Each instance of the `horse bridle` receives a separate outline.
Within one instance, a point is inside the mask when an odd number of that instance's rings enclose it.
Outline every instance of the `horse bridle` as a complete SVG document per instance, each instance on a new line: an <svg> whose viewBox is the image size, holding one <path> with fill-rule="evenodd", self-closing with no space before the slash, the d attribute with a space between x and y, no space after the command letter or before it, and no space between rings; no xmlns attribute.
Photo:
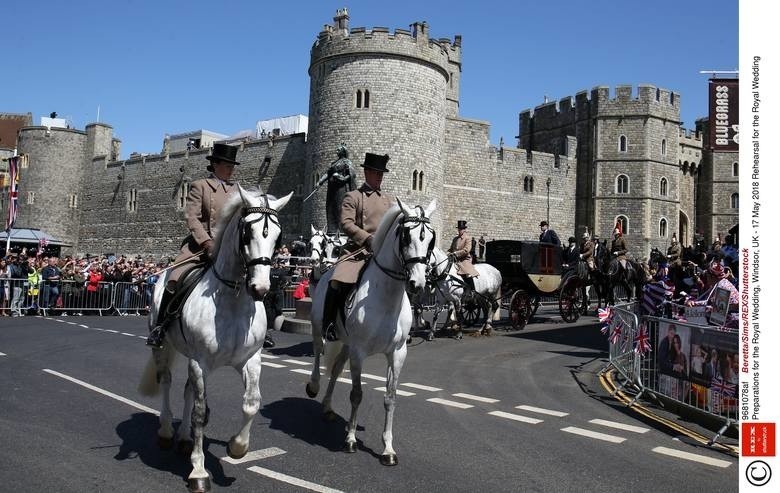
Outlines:
<svg viewBox="0 0 780 493"><path fill-rule="evenodd" d="M430 226L430 219L425 217L424 210L417 205L420 215L411 217L405 216L399 222L399 227L396 231L401 249L400 257L397 257L401 262L403 266L403 272L396 271L386 268L379 263L376 256L373 257L375 262L381 271L393 279L407 281L410 276L410 272L407 266L419 263L427 264L433 249L435 242L435 232ZM420 241L424 240L426 230L432 234L431 244L429 244L426 256L421 256L406 258L404 256L402 247L408 245L411 240L411 231L418 226L420 226L420 230L419 237ZM413 224L410 227L405 225L409 223Z"/></svg>
<svg viewBox="0 0 780 493"><path fill-rule="evenodd" d="M279 248L281 244L281 226L278 220L278 212L270 207L268 196L264 194L263 198L266 206L261 207L246 207L242 208L242 214L237 228L239 236L239 242L238 246L242 261L244 265L244 271L243 278L248 288L249 276L247 275L249 268L258 265L263 265L272 266L272 259L269 257L259 257L248 260L246 259L245 250L251 240L252 234L252 225L260 221L264 221L262 234L265 239L269 233L268 225L269 221L279 226L280 232L275 245L275 249ZM233 290L239 291L241 284L240 280L236 281L229 280L220 276L215 267L213 267L216 278ZM248 221L245 218L252 214L261 214L258 218Z"/></svg>
<svg viewBox="0 0 780 493"><path fill-rule="evenodd" d="M319 248L312 247L312 252L318 254L320 264L321 263L333 263L325 257L325 249L327 244L332 244L336 247L340 246L337 242L326 234L325 233L317 232L315 236L322 236L322 238L319 242Z"/></svg>

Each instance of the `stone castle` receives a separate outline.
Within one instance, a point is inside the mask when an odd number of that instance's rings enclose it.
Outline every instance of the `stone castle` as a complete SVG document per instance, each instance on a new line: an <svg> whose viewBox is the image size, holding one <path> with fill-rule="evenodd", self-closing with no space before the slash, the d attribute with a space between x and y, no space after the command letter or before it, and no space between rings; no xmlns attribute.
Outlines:
<svg viewBox="0 0 780 493"><path fill-rule="evenodd" d="M413 23L408 30L349 28L347 10L340 10L314 41L309 68L310 85L308 133L241 139L235 177L245 186L259 185L263 190L279 196L295 190L294 197L280 215L287 241L309 232L310 224L325 226L324 189L307 202L302 200L335 158L338 144L345 142L359 173L365 151L391 155L383 187L408 203L426 205L435 198L439 205L435 220L440 246L447 247L458 219L468 220L470 234L487 238L538 239L540 220L547 219L562 239L588 230L606 237L616 221L622 221L633 256L646 256L651 246L666 248L673 234L689 245L696 227L710 238L736 224L738 211L712 197L737 192L737 177L723 181L720 172L705 168L736 160L736 155L716 160L702 145L706 121L696 133L680 129L680 95L648 85L617 87L613 96L606 86L520 112L518 148L490 144L489 123L459 116L459 85L462 67L461 39L431 38L427 23ZM22 171L18 227L37 227L69 245L63 252L77 254L115 252L156 256L174 254L186 232L182 218L188 183L205 175L209 148L174 150L165 145L162 153L119 159L120 143L109 124L92 123L83 130L26 126L18 132L17 151L29 155L28 168ZM707 190L709 196L697 197L698 189ZM705 187L699 181L706 176L710 182Z"/></svg>

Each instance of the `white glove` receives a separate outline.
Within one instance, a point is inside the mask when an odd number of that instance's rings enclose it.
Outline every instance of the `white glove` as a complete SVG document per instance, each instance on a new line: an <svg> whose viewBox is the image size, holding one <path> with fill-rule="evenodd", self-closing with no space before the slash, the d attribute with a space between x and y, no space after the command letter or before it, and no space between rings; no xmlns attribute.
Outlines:
<svg viewBox="0 0 780 493"><path fill-rule="evenodd" d="M613 252L613 255L617 256L618 254L618 252Z"/></svg>
<svg viewBox="0 0 780 493"><path fill-rule="evenodd" d="M582 254L580 254L579 257L581 259L583 259L584 258Z"/></svg>

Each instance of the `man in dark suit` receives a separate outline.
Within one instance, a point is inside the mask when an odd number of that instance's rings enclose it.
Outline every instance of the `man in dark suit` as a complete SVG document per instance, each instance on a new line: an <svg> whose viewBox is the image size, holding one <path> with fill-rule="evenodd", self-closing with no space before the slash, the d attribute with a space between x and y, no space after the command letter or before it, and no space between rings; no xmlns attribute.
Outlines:
<svg viewBox="0 0 780 493"><path fill-rule="evenodd" d="M540 225L541 231L539 238L539 241L545 243L550 243L560 247L560 241L555 231L549 228L549 225L547 221L541 221Z"/></svg>

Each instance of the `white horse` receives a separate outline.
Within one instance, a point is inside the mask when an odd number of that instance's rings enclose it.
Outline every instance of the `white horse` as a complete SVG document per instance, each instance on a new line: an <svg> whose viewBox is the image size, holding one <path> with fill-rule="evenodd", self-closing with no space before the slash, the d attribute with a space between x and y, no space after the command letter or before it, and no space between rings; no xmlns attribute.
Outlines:
<svg viewBox="0 0 780 493"><path fill-rule="evenodd" d="M193 469L188 478L190 490L194 492L210 490L209 475L204 466L203 437L208 415L206 400L206 378L211 371L222 366L232 366L242 375L245 389L243 400L243 422L239 432L231 438L227 448L228 456L241 458L247 453L251 423L260 406L259 380L261 369L261 352L267 328L267 321L262 299L270 287L271 258L281 234L277 211L286 205L293 193L279 199L257 192L245 191L239 184L238 192L230 196L222 211L211 257L213 261L185 302L179 320L172 323L162 349L153 349L138 390L144 395L156 395L162 386L163 394L158 442L163 449L173 445L172 413L170 407L171 367L176 350L189 359L188 378L185 388L185 403L181 422L177 435L180 451L186 453L190 450ZM167 282L167 273L156 282L150 325L156 319L160 301Z"/></svg>
<svg viewBox="0 0 780 493"><path fill-rule="evenodd" d="M453 306L448 319L454 322L457 315L457 327L456 338L461 338L462 332L461 307L467 288L462 276L457 273L457 267L453 258L438 247L433 250L430 260L431 270L428 277L436 284L437 299L444 303L449 303ZM496 268L486 263L480 263L473 265L479 274L474 280L475 293L469 294L487 315L482 328L477 334L490 335L493 329L491 322L500 320L500 309L502 276Z"/></svg>
<svg viewBox="0 0 780 493"><path fill-rule="evenodd" d="M311 231L312 235L309 241L311 253L312 279L312 283L317 283L325 272L335 263L338 258L338 252L340 248L346 244L347 237L338 233L335 235L327 235L325 230L318 229L311 225Z"/></svg>
<svg viewBox="0 0 780 493"><path fill-rule="evenodd" d="M380 462L385 465L397 465L397 457L392 444L392 429L399 375L406 357L406 342L412 323L412 309L405 290L416 291L426 285L425 273L430 249L435 243L435 234L430 225L430 216L436 208L435 200L424 210L418 206L412 210L399 199L398 204L387 211L373 237L372 248L374 252L356 286L353 299L347 303L344 325L340 316L336 317L339 341L327 342L327 366L330 377L322 408L327 420L333 420L336 416L330 404L335 383L349 357L352 382L352 390L350 394L351 411L344 450L351 453L356 451L357 410L362 398L361 377L363 361L372 354L383 353L387 361L387 374L385 400L385 425L383 435L384 448ZM329 270L323 277L316 289L311 315L315 359L310 380L305 388L309 397L315 397L319 390L320 371L319 360L326 347L321 335L325 295L333 270Z"/></svg>

